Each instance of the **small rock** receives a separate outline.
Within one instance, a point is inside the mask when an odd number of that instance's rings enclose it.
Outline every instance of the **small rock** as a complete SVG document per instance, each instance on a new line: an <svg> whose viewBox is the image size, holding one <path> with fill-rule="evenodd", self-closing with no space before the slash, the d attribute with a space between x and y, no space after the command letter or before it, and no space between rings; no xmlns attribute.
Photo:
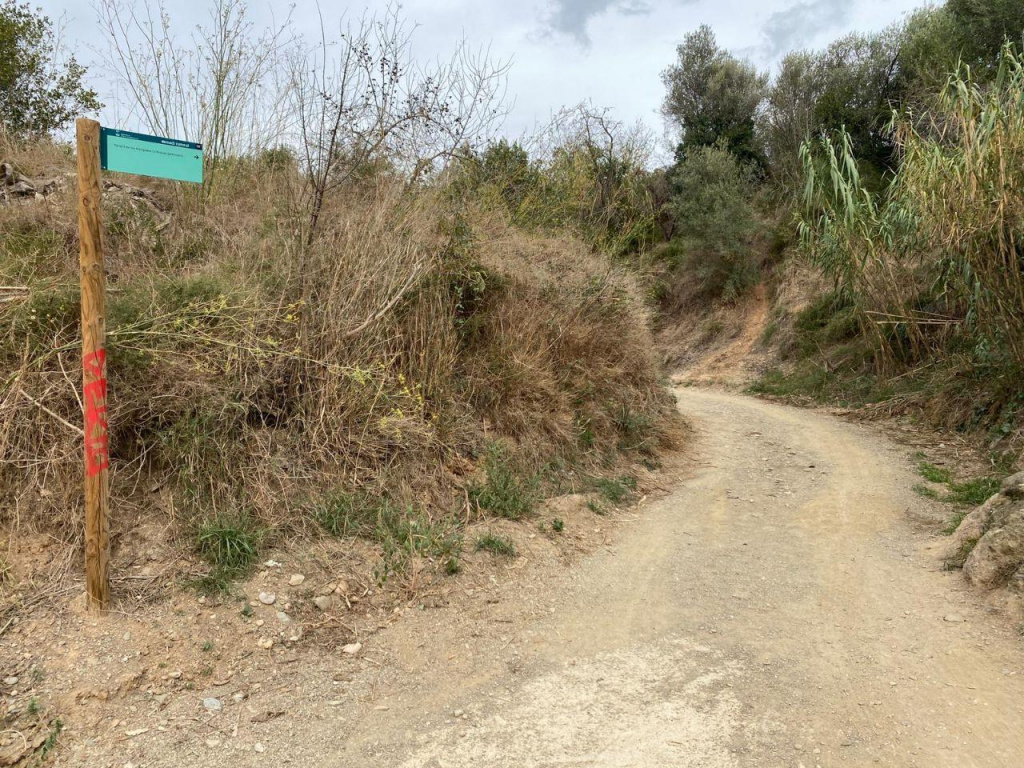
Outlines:
<svg viewBox="0 0 1024 768"><path fill-rule="evenodd" d="M223 706L220 700L216 698L211 697L203 699L203 707L207 710L213 712L218 712L222 710Z"/></svg>
<svg viewBox="0 0 1024 768"><path fill-rule="evenodd" d="M206 739L206 746L211 749L220 746L221 743L219 739Z"/></svg>
<svg viewBox="0 0 1024 768"><path fill-rule="evenodd" d="M1005 495L1011 498L1024 498L1024 472L1019 472L1004 479L1001 484L1001 492Z"/></svg>
<svg viewBox="0 0 1024 768"><path fill-rule="evenodd" d="M305 580L305 575L298 573L291 575L289 581L289 585L293 587L301 586Z"/></svg>
<svg viewBox="0 0 1024 768"><path fill-rule="evenodd" d="M334 601L332 597L328 595L321 595L313 598L313 602L321 611L326 611L333 607Z"/></svg>
<svg viewBox="0 0 1024 768"><path fill-rule="evenodd" d="M274 593L264 592L260 592L258 596L260 603L267 605L273 605L276 601L276 596Z"/></svg>
<svg viewBox="0 0 1024 768"><path fill-rule="evenodd" d="M951 623L960 623L966 621L961 615L951 613L944 616L944 621Z"/></svg>
<svg viewBox="0 0 1024 768"><path fill-rule="evenodd" d="M254 746L254 751L258 753L263 753L266 751L266 747L261 743L257 742Z"/></svg>
<svg viewBox="0 0 1024 768"><path fill-rule="evenodd" d="M291 621L290 617L286 613L282 611L278 611L276 614L277 619L283 623L287 623Z"/></svg>
<svg viewBox="0 0 1024 768"><path fill-rule="evenodd" d="M273 639L267 638L261 638L257 640L258 647L268 650L272 648L274 644Z"/></svg>
<svg viewBox="0 0 1024 768"><path fill-rule="evenodd" d="M11 676L10 677L6 677L3 681L5 685L11 686L16 685L19 681L19 677L15 676Z"/></svg>
<svg viewBox="0 0 1024 768"><path fill-rule="evenodd" d="M352 655L356 654L361 650L362 646L359 642L349 644L345 645L342 649L343 653Z"/></svg>

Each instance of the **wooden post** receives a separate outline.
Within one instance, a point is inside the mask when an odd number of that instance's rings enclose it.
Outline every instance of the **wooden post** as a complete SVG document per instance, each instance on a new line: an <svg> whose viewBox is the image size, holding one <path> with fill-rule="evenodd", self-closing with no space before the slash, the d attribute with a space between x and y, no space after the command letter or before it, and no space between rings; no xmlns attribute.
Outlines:
<svg viewBox="0 0 1024 768"><path fill-rule="evenodd" d="M76 122L83 362L84 455L85 469L85 550L88 603L91 609L106 610L109 603L109 530L108 525L109 477L105 327L105 276L103 259L100 202L100 123L80 117Z"/></svg>

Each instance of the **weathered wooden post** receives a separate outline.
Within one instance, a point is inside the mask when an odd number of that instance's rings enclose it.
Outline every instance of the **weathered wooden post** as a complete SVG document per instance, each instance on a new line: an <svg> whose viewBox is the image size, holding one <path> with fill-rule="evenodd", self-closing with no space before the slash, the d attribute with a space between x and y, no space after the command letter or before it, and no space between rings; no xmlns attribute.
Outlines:
<svg viewBox="0 0 1024 768"><path fill-rule="evenodd" d="M103 611L108 608L110 595L109 576L109 472L105 330L105 285L100 204L101 200L100 123L80 117L76 122L80 259L83 374L86 583L89 607Z"/></svg>

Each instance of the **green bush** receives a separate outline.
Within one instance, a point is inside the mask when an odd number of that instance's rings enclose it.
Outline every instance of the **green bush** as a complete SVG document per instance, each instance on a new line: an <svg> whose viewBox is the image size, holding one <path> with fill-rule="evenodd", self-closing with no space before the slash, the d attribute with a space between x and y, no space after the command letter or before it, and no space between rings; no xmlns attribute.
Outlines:
<svg viewBox="0 0 1024 768"><path fill-rule="evenodd" d="M751 199L753 180L750 170L740 164L730 152L718 146L699 148L691 153L671 174L673 193L669 206L685 249L684 266L698 276L704 293L732 300L754 285L759 279L760 264L752 247L752 240L759 226Z"/></svg>

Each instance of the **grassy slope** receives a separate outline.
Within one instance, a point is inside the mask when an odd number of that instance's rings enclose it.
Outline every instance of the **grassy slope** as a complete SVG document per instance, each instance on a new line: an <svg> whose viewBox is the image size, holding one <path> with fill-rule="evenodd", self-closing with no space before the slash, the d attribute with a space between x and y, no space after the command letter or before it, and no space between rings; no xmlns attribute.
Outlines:
<svg viewBox="0 0 1024 768"><path fill-rule="evenodd" d="M335 532L367 534L387 548L453 547L450 510L461 505L469 488L521 484L523 500L494 504L521 503L567 471L600 475L624 456L651 457L674 439L673 410L659 379L647 312L631 275L572 239L527 237L487 213L434 190L411 192L385 180L346 190L329 202L317 243L303 248L299 180L292 169L247 164L221 172L221 186L204 202L168 185L153 183L151 203L115 190L105 194L113 504L130 507L146 488L170 488L170 515L186 547L195 547L213 563L230 568L248 566L268 539L318 523ZM0 354L6 374L0 382L0 510L66 537L79 536L79 436L66 425L78 422L78 306L73 179L46 202L0 207L0 284L28 287L0 306ZM71 161L58 147L24 147L11 158L23 173L36 179L68 173Z"/></svg>

